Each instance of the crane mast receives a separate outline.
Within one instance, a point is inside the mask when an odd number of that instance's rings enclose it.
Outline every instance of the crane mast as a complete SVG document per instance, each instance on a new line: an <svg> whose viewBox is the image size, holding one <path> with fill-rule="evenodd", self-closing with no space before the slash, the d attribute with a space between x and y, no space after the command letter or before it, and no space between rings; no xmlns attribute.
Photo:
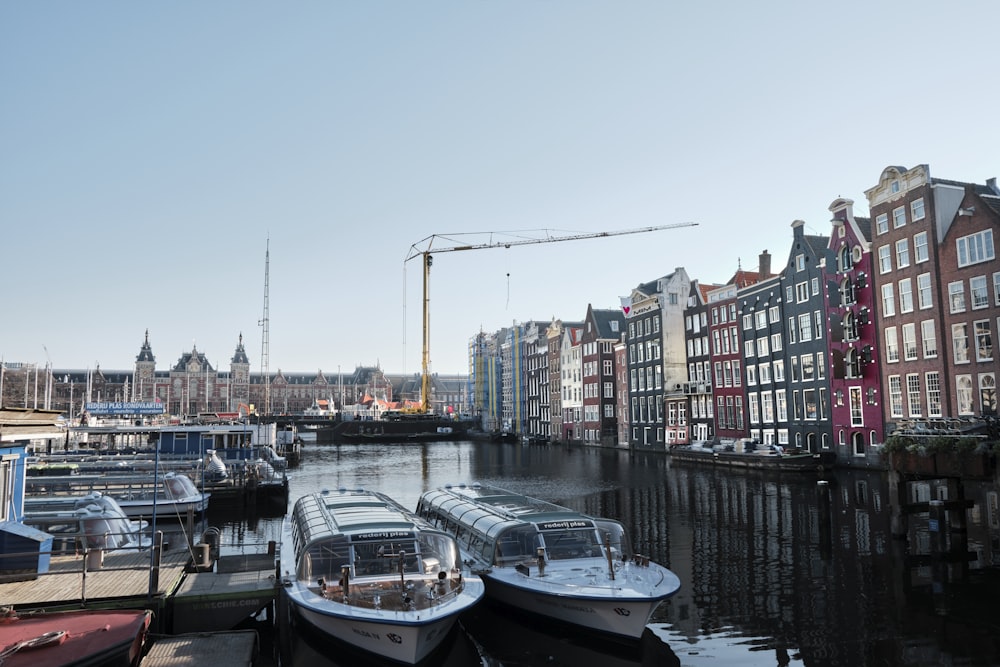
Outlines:
<svg viewBox="0 0 1000 667"><path fill-rule="evenodd" d="M549 229L534 230L545 234L540 238L515 238L511 240L492 240L494 236L519 234L527 232L500 232L476 233L479 237L486 233L492 238L486 242L435 247L435 242L439 240L453 242L453 237L471 235L469 233L442 235L432 235L412 245L404 264L417 257L422 257L423 278L422 347L421 404L420 411L427 414L430 410L430 354L429 350L430 328L430 271L433 261L432 254L437 253L511 247L516 246L600 238L643 233L686 227L698 226L693 222L600 232L565 235L552 235Z"/></svg>

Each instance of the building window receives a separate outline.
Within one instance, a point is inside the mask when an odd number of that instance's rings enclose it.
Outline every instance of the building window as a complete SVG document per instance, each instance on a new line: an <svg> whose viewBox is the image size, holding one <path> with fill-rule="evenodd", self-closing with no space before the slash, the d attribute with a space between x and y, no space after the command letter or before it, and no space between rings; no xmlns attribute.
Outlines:
<svg viewBox="0 0 1000 667"><path fill-rule="evenodd" d="M983 415L995 415L997 412L997 399L995 379L993 373L984 374L979 376L980 388L981 406Z"/></svg>
<svg viewBox="0 0 1000 667"><path fill-rule="evenodd" d="M921 322L921 334L923 349L923 358L932 358L937 356L935 324L933 320L925 320Z"/></svg>
<svg viewBox="0 0 1000 667"><path fill-rule="evenodd" d="M798 254L795 259L796 272L800 272L805 270L805 256L802 254Z"/></svg>
<svg viewBox="0 0 1000 667"><path fill-rule="evenodd" d="M907 391L907 396L909 408L909 417L918 417L922 416L921 395L919 379L919 374L914 373L906 375Z"/></svg>
<svg viewBox="0 0 1000 667"><path fill-rule="evenodd" d="M892 262L891 249L889 245L883 245L878 248L878 256L879 270L880 274L885 274L892 271Z"/></svg>
<svg viewBox="0 0 1000 667"><path fill-rule="evenodd" d="M964 288L964 283L960 281L954 282L948 284L950 312L955 313L963 312L966 310Z"/></svg>
<svg viewBox="0 0 1000 667"><path fill-rule="evenodd" d="M911 279L907 278L899 281L899 299L900 313L908 313L913 311L913 304Z"/></svg>
<svg viewBox="0 0 1000 667"><path fill-rule="evenodd" d="M818 417L818 408L816 400L816 389L804 389L803 391L804 415L806 420L816 420Z"/></svg>
<svg viewBox="0 0 1000 667"><path fill-rule="evenodd" d="M771 348L773 352L777 352L783 349L781 333L776 333L771 335Z"/></svg>
<svg viewBox="0 0 1000 667"><path fill-rule="evenodd" d="M954 362L958 364L970 363L968 333L968 325L965 323L952 324L952 343L954 354Z"/></svg>
<svg viewBox="0 0 1000 667"><path fill-rule="evenodd" d="M938 417L942 416L940 378L939 372L933 371L925 373L926 392L927 396L928 414L929 417Z"/></svg>
<svg viewBox="0 0 1000 667"><path fill-rule="evenodd" d="M992 230L988 229L981 232L957 239L958 262L959 268L982 262L993 260L995 256L994 251Z"/></svg>
<svg viewBox="0 0 1000 667"><path fill-rule="evenodd" d="M892 213L893 219L893 228L900 228L906 224L906 214L905 207L900 207L893 209Z"/></svg>
<svg viewBox="0 0 1000 667"><path fill-rule="evenodd" d="M888 377L889 381L890 413L891 417L903 417L901 379L899 375L893 375Z"/></svg>
<svg viewBox="0 0 1000 667"><path fill-rule="evenodd" d="M908 361L917 360L917 348L915 336L915 323L908 323L902 325L902 332L904 359Z"/></svg>
<svg viewBox="0 0 1000 667"><path fill-rule="evenodd" d="M916 263L921 263L929 260L928 249L928 239L927 232L921 232L914 235L914 254Z"/></svg>
<svg viewBox="0 0 1000 667"><path fill-rule="evenodd" d="M800 283L796 284L796 303L802 303L808 300L809 296L808 285L805 281Z"/></svg>
<svg viewBox="0 0 1000 667"><path fill-rule="evenodd" d="M884 213L876 216L876 232L880 235L888 232L888 215Z"/></svg>
<svg viewBox="0 0 1000 667"><path fill-rule="evenodd" d="M778 306L771 306L768 310L768 318L770 323L778 323L780 320L780 314Z"/></svg>
<svg viewBox="0 0 1000 667"><path fill-rule="evenodd" d="M812 340L812 323L811 316L809 313L805 313L798 316L798 340L801 342L806 342Z"/></svg>
<svg viewBox="0 0 1000 667"><path fill-rule="evenodd" d="M957 391L956 395L958 411L958 414L966 416L974 414L973 397L973 387L970 375L960 375L956 377L956 387Z"/></svg>
<svg viewBox="0 0 1000 667"><path fill-rule="evenodd" d="M895 304L894 287L892 283L882 285L882 304L883 316L891 316L895 315Z"/></svg>
<svg viewBox="0 0 1000 667"><path fill-rule="evenodd" d="M974 322L974 330L976 349L976 355L977 361L990 361L993 359L992 350L991 326L989 320L982 320Z"/></svg>
<svg viewBox="0 0 1000 667"><path fill-rule="evenodd" d="M924 204L923 198L912 201L910 205L911 209L911 218L914 222L920 220L924 219L925 215Z"/></svg>
<svg viewBox="0 0 1000 667"><path fill-rule="evenodd" d="M979 309L989 307L988 288L986 276L977 276L969 279L970 289L971 305L972 309Z"/></svg>
<svg viewBox="0 0 1000 667"><path fill-rule="evenodd" d="M896 249L896 260L897 268L901 268L908 267L910 263L909 256L909 244L908 239L904 238L896 241L895 247Z"/></svg>
<svg viewBox="0 0 1000 667"><path fill-rule="evenodd" d="M785 378L784 369L784 361L779 359L774 361L772 365L773 376L774 382L784 382Z"/></svg>
<svg viewBox="0 0 1000 667"><path fill-rule="evenodd" d="M755 329L763 329L767 327L767 312L763 310L754 313L755 319Z"/></svg>
<svg viewBox="0 0 1000 667"><path fill-rule="evenodd" d="M863 418L862 391L861 387L849 387L849 396L851 423L852 426L859 427L864 425Z"/></svg>
<svg viewBox="0 0 1000 667"><path fill-rule="evenodd" d="M811 295L815 296L819 295L819 277L814 277L811 281Z"/></svg>
<svg viewBox="0 0 1000 667"><path fill-rule="evenodd" d="M775 391L775 396L777 419L778 422L785 422L788 418L786 392L786 390L782 389Z"/></svg>
<svg viewBox="0 0 1000 667"><path fill-rule="evenodd" d="M917 276L918 296L918 307L921 309L927 309L933 306L932 297L931 276L928 272Z"/></svg>

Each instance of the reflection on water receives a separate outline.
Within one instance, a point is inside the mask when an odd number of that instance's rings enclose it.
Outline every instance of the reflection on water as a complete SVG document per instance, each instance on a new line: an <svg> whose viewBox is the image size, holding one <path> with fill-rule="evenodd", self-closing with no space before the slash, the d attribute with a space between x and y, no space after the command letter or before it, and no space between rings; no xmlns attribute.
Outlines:
<svg viewBox="0 0 1000 667"><path fill-rule="evenodd" d="M657 609L642 645L619 651L515 617L510 611L484 607L462 620L466 628L437 664L513 665L614 664L748 665L992 665L1000 663L998 640L1000 582L996 562L1000 550L996 484L967 485L959 492L973 503L961 539L936 532L927 512L907 516L906 540L893 538L890 493L884 474L842 470L822 483L811 474L777 475L672 465L660 454L558 447L449 442L400 445L362 444L305 447L303 464L289 473L292 499L324 488L363 487L385 491L410 508L424 491L448 483L481 481L622 521L630 529L634 548L673 569L683 581L680 593ZM248 520L221 518L224 545L278 540L281 518L257 516ZM317 638L295 637L294 665L357 665L357 657L344 662L329 646L313 651ZM927 488L911 485L901 491L916 498L960 493L933 485ZM946 525L954 531L956 511L952 509ZM934 551L934 545L946 544L948 552Z"/></svg>

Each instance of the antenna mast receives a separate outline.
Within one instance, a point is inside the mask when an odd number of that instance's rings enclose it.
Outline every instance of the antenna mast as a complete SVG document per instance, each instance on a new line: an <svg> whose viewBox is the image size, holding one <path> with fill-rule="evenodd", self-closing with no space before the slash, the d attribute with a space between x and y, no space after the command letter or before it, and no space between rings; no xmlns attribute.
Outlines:
<svg viewBox="0 0 1000 667"><path fill-rule="evenodd" d="M267 241L265 260L264 297L263 315L258 324L262 327L262 344L261 359L262 375L264 383L264 415L271 415L271 403L269 369L269 237Z"/></svg>

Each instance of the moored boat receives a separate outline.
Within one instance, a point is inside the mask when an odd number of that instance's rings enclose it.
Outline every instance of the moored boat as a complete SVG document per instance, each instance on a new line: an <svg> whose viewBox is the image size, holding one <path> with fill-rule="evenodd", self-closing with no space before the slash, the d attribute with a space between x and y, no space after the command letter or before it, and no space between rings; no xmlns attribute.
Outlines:
<svg viewBox="0 0 1000 667"><path fill-rule="evenodd" d="M187 475L171 472L161 474L122 474L108 473L92 475L26 477L26 507L34 503L39 510L42 504L52 502L61 497L77 497L96 492L104 496L114 498L129 518L151 517L155 508L158 517L166 519L173 518L184 519L189 511L199 515L207 509L211 494L199 490Z"/></svg>
<svg viewBox="0 0 1000 667"><path fill-rule="evenodd" d="M679 445L669 448L668 452L672 460L728 467L793 472L822 473L832 469L836 456L834 452L803 452L795 450L786 452L768 448L748 451L739 451L723 448L718 449L695 445Z"/></svg>
<svg viewBox="0 0 1000 667"><path fill-rule="evenodd" d="M7 667L135 667L141 660L152 612L145 610L86 610L40 613L18 613L8 609L0 617L0 663Z"/></svg>
<svg viewBox="0 0 1000 667"><path fill-rule="evenodd" d="M113 498L94 493L79 497L52 499L44 504L35 503L26 498L24 515L21 522L53 536L53 548L57 550L92 549L112 550L145 548L151 545L150 538L141 534L147 526L146 522L131 521Z"/></svg>
<svg viewBox="0 0 1000 667"><path fill-rule="evenodd" d="M489 486L462 484L425 492L418 503L418 514L432 524L456 534L463 557L473 563L473 572L483 577L489 597L525 611L612 635L633 639L640 638L655 607L680 590L680 579L669 569L631 552L626 531L618 521L593 517L548 502Z"/></svg>
<svg viewBox="0 0 1000 667"><path fill-rule="evenodd" d="M318 631L384 658L413 665L428 656L444 640L460 613L477 603L485 593L482 579L464 572L457 543L450 534L431 526L384 494L362 490L338 490L310 494L299 499L284 523L280 556L283 591L295 613Z"/></svg>

